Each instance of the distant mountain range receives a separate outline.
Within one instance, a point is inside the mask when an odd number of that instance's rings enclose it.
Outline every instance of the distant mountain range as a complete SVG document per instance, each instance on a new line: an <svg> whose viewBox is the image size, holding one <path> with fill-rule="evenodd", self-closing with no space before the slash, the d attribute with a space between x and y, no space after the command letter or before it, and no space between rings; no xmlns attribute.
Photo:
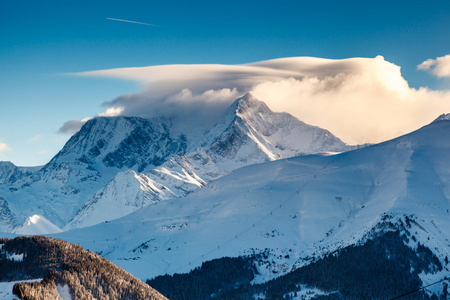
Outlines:
<svg viewBox="0 0 450 300"><path fill-rule="evenodd" d="M241 168L184 197L158 203L139 210L123 218L81 229L54 235L87 247L143 279L165 274L186 273L205 262L224 268L224 256L250 260L256 269L253 276L244 284L246 287L242 293L261 293L262 298L271 288L264 285L259 290L245 284L266 284L270 279L280 278L280 284L290 288L272 287L282 294L270 299L294 294L326 297L322 299L386 299L449 276L448 257L450 256L450 121L445 114L430 124L412 133L383 143L335 155L313 155L278 160ZM445 298L448 285L441 285L431 291L416 295L415 299L429 299L433 292ZM179 287L189 285L182 277L159 279L151 282L161 284L161 287L175 281ZM365 284L381 287L379 289L364 288L360 278L366 278ZM332 274L342 274L342 282L328 281L323 279L337 279ZM186 280L199 275L199 271L186 275ZM385 279L365 274L380 274ZM354 270L349 274L342 273L345 269ZM393 279L385 274L396 274ZM206 278L213 278L209 272Z"/></svg>
<svg viewBox="0 0 450 300"><path fill-rule="evenodd" d="M45 166L36 168L20 168L8 162L0 162L0 231L26 233L49 233L92 225L124 216L141 208L160 201L184 196L243 166L306 154L347 151L351 148L326 130L306 124L286 113L274 113L262 102L248 94L236 100L215 126L204 134L203 138L189 141L184 133L172 133L172 120L162 118L146 119L135 117L101 117L90 120L70 139L59 153Z"/></svg>
<svg viewBox="0 0 450 300"><path fill-rule="evenodd" d="M7 162L0 163L0 230L23 234L45 232L64 240L82 245L144 280L173 299L387 299L434 282L441 284L413 295L414 299L447 299L449 290L445 277L450 275L450 116L445 114L419 130L386 142L365 147L348 146L328 131L302 122L287 113L274 113L262 102L248 94L236 100L218 122L198 139L189 139L190 134L172 130L174 125L170 119L144 119L132 117L97 118L87 122L48 164L39 168L21 168Z"/></svg>

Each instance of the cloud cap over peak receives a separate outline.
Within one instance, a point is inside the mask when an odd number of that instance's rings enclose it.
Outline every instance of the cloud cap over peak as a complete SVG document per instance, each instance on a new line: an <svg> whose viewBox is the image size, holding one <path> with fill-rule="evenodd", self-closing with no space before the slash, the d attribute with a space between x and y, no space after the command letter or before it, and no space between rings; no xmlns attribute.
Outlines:
<svg viewBox="0 0 450 300"><path fill-rule="evenodd" d="M366 72L369 65L380 68L392 68L393 64L386 62L382 56L378 56L374 59L368 58L330 59L310 57L293 57L281 58L258 62L236 65L210 64L178 64L123 68L81 72L72 75L87 76L106 77L129 80L144 83L166 82L169 81L173 84L181 82L197 82L196 85L201 85L199 79L208 80L208 84L215 80L222 79L227 79L226 82L239 82L243 85L250 82L253 84L281 78L302 78L306 76L313 76L317 77L334 76L340 73L362 73Z"/></svg>
<svg viewBox="0 0 450 300"><path fill-rule="evenodd" d="M383 141L411 131L431 121L444 112L450 112L450 93L446 91L433 91L425 88L417 89L410 88L407 82L402 76L400 67L387 61L381 55L374 58L327 59L310 57L290 57L238 65L222 65L218 64L166 65L93 71L76 74L83 76L95 76L117 78L139 82L143 86L140 93L124 95L103 104L106 108L119 114L145 117L166 116L176 120L181 120L183 124L195 124L204 128L212 126L236 98L250 91L257 98L266 102L272 110L289 112L305 122L328 129L348 143L371 143Z"/></svg>

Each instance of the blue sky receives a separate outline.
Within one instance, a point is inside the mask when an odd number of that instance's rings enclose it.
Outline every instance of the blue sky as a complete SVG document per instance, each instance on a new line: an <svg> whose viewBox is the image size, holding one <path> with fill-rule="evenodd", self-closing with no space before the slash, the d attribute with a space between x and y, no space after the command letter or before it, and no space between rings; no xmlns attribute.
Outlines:
<svg viewBox="0 0 450 300"><path fill-rule="evenodd" d="M170 64L202 64L206 63L239 64L283 57L308 56L337 59L355 57L374 57L381 54L388 61L402 67L402 75L412 87L428 86L433 89L450 89L449 79L438 78L417 69L417 65L426 60L450 54L450 1L225 1L73 1L69 0L47 1L30 1L0 0L0 144L8 145L0 153L0 160L9 160L19 165L37 165L46 163L63 145L69 136L56 132L67 120L91 117L105 110L101 105L123 94L136 93L140 89L137 82L66 75L72 73L113 68L136 67ZM107 20L108 17L158 25L151 26Z"/></svg>

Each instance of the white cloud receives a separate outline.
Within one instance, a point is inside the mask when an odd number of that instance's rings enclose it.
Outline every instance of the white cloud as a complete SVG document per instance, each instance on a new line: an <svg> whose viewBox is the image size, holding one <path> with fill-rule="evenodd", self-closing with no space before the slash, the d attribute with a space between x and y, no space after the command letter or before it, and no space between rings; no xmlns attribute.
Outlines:
<svg viewBox="0 0 450 300"><path fill-rule="evenodd" d="M158 117L170 118L172 121L174 134L183 132L190 137L203 134L205 133L205 129L210 128L221 116L235 99L242 94L235 88L208 89L197 94L187 87L181 90L175 89L165 94L160 91L156 91L157 97L154 89L149 88L138 94L133 94L123 95L110 102L104 104L106 107L111 106L106 112L116 107L120 108L121 115L145 117L145 118ZM186 132L187 126L190 129Z"/></svg>
<svg viewBox="0 0 450 300"><path fill-rule="evenodd" d="M28 142L36 142L42 139L42 135L38 135L40 134L33 136L32 138L28 139Z"/></svg>
<svg viewBox="0 0 450 300"><path fill-rule="evenodd" d="M93 119L91 117L87 117L81 120L69 120L67 121L59 128L58 133L71 135L79 131L84 124L91 119ZM109 107L105 112L97 114L95 117L112 117L116 116L121 115L124 109L121 107Z"/></svg>
<svg viewBox="0 0 450 300"><path fill-rule="evenodd" d="M122 107L110 107L103 113L101 113L97 114L97 117L111 117L120 115L123 112L124 108Z"/></svg>
<svg viewBox="0 0 450 300"><path fill-rule="evenodd" d="M2 158L3 160L4 154L4 153L13 151L13 150L8 144L4 143L0 143L0 158Z"/></svg>
<svg viewBox="0 0 450 300"><path fill-rule="evenodd" d="M418 65L417 68L419 70L429 71L436 63L436 60L432 59L427 59L427 60Z"/></svg>
<svg viewBox="0 0 450 300"><path fill-rule="evenodd" d="M450 112L450 92L434 92L424 88L417 90L408 88L407 90L391 90L386 88L383 83L374 81L370 85L366 78L362 77L350 78L343 75L324 79L310 78L301 80L289 79L277 82L268 82L256 86L252 92L255 97L262 99L271 107L276 108L277 111L288 111L307 123L317 125L330 130L345 141L352 144L380 142L414 130L428 123L444 112Z"/></svg>
<svg viewBox="0 0 450 300"><path fill-rule="evenodd" d="M8 145L5 143L0 143L0 152L11 151L12 151L12 148Z"/></svg>
<svg viewBox="0 0 450 300"><path fill-rule="evenodd" d="M433 74L438 77L450 77L450 54L440 57L435 58L437 59L428 59L417 66L418 70L422 70L431 72Z"/></svg>
<svg viewBox="0 0 450 300"><path fill-rule="evenodd" d="M356 58L337 60L303 57L284 58L241 65L171 65L105 70L81 73L82 76L97 76L119 78L136 81L142 84L142 93L124 95L104 104L107 110L116 111L120 108L120 114L145 117L166 116L181 120L186 124L193 122L206 127L217 121L219 117L237 97L247 92L251 92L258 98L266 102L272 110L289 112L305 122L328 129L349 143L378 142L412 131L429 122L442 113L450 112L450 93L446 91L434 91L426 88L416 89L410 88L407 82L402 76L399 67L380 56L374 58Z"/></svg>
<svg viewBox="0 0 450 300"><path fill-rule="evenodd" d="M88 117L81 120L69 120L64 123L58 131L58 133L71 135L79 131L84 124L89 120L92 119Z"/></svg>

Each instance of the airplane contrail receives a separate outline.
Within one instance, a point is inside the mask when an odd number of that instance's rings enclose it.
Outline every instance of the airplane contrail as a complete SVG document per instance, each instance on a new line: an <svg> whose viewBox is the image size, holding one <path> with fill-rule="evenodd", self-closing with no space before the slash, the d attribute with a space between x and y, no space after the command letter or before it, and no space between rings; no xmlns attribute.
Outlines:
<svg viewBox="0 0 450 300"><path fill-rule="evenodd" d="M137 24L149 26L159 27L158 25L146 23L133 21L120 19L110 18L106 18L106 19L114 21L124 22Z"/></svg>

